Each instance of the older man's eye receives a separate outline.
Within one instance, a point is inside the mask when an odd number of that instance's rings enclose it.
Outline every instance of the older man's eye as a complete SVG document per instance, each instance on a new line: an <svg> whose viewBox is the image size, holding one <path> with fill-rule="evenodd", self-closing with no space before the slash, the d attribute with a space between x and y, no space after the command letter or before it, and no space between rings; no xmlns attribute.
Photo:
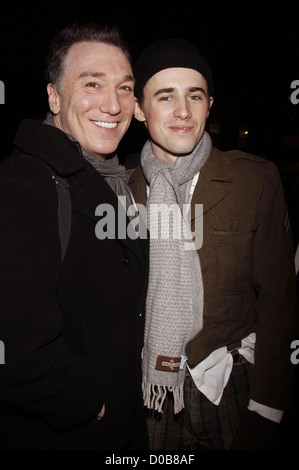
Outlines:
<svg viewBox="0 0 299 470"><path fill-rule="evenodd" d="M98 83L94 82L88 82L87 84L86 82L86 87L96 88L100 85Z"/></svg>
<svg viewBox="0 0 299 470"><path fill-rule="evenodd" d="M133 92L133 87L129 85L124 85L120 87L120 90L127 92Z"/></svg>

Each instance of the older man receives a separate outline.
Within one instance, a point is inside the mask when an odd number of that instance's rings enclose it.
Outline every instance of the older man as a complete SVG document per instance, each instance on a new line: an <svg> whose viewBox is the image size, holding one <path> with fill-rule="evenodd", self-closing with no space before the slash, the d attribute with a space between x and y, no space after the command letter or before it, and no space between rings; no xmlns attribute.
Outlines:
<svg viewBox="0 0 299 470"><path fill-rule="evenodd" d="M114 208L116 222L122 211L122 220L126 220L126 213L117 196L122 196L131 205L130 192L125 182L125 168L119 165L115 152L130 123L134 109L134 81L127 49L117 29L90 25L66 27L53 41L48 67L48 92L50 112L44 121L23 120L14 139L15 148L11 157L2 164L0 177L1 251L0 333L5 349L5 362L0 369L0 448L5 449L122 449L147 448L147 439L142 408L139 366L142 325L142 309L147 267L146 250L138 238L118 237L118 233L96 236L95 229L97 223L96 210L102 204ZM58 205L64 203L57 196L56 186L67 189L71 197L71 226L69 238L65 241L64 230L58 224ZM60 243L59 230L63 236ZM62 260L62 247L65 252Z"/></svg>
<svg viewBox="0 0 299 470"><path fill-rule="evenodd" d="M148 419L151 449L191 449L268 448L272 446L277 426L290 403L292 392L292 365L290 359L291 342L297 337L297 320L294 260L286 207L278 171L270 161L238 151L222 152L214 148L205 127L213 101L214 89L209 65L194 45L182 40L163 40L154 43L144 50L135 67L137 105L135 117L146 124L150 137L141 154L141 165L132 174L129 182L137 203L147 204L148 225L150 230L150 267L143 358L143 378L144 400L147 407L157 412ZM173 220L178 220L182 227L166 238L166 227L173 227ZM175 207L182 216L174 219Z"/></svg>

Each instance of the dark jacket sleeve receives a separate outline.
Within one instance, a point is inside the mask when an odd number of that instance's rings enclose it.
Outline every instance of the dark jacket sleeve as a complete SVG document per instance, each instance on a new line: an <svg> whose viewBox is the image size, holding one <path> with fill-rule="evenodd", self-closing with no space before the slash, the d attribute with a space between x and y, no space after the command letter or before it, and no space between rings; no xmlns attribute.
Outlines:
<svg viewBox="0 0 299 470"><path fill-rule="evenodd" d="M77 425L95 417L103 405L105 393L105 378L95 363L90 359L77 354L67 347L63 339L61 310L55 298L61 265L60 242L58 232L57 205L57 196L56 189L46 167L31 158L20 158L13 166L10 159L3 166L7 168L0 173L0 218L1 222L0 239L0 338L5 348L5 364L0 365L0 401L17 407L48 420L49 424L55 428L64 429Z"/></svg>
<svg viewBox="0 0 299 470"><path fill-rule="evenodd" d="M294 368L290 359L292 341L298 337L298 318L294 258L290 226L280 176L275 165L269 162L259 200L259 224L254 243L254 283L257 291L258 323L256 334L255 363L251 398L260 403L273 408L284 410L289 406L292 397Z"/></svg>

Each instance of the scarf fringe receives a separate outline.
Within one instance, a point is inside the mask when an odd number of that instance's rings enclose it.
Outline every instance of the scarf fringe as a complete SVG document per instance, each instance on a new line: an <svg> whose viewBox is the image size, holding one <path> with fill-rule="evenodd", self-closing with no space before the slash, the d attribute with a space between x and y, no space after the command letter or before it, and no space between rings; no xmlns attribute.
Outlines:
<svg viewBox="0 0 299 470"><path fill-rule="evenodd" d="M163 405L166 397L167 391L173 392L174 404L174 414L178 414L184 407L184 398L183 394L184 382L174 387L156 385L148 382L145 376L143 376L142 383L142 387L144 404L147 408L155 410L159 412L159 413L163 413Z"/></svg>

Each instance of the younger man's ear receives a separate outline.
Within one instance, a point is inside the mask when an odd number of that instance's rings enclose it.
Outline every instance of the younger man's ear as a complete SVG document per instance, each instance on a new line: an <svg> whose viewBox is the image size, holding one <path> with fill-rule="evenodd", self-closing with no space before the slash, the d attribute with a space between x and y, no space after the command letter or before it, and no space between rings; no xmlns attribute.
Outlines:
<svg viewBox="0 0 299 470"><path fill-rule="evenodd" d="M138 102L136 100L135 105L135 107L134 116L138 121L145 122L146 120L143 112Z"/></svg>

